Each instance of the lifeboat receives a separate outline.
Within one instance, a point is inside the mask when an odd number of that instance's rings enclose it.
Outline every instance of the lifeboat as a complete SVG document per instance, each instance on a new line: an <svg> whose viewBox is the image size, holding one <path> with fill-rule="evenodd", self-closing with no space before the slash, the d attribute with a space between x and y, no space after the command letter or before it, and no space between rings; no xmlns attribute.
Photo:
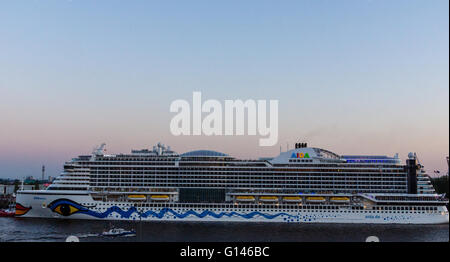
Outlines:
<svg viewBox="0 0 450 262"><path fill-rule="evenodd" d="M255 197L253 196L237 196L236 199L237 201L244 202L251 202L255 201Z"/></svg>
<svg viewBox="0 0 450 262"><path fill-rule="evenodd" d="M138 201L146 200L146 196L144 195L128 195L128 198L129 200Z"/></svg>
<svg viewBox="0 0 450 262"><path fill-rule="evenodd" d="M346 203L350 202L350 198L348 197L331 197L330 200L331 202L342 203Z"/></svg>
<svg viewBox="0 0 450 262"><path fill-rule="evenodd" d="M285 196L287 197L283 197L283 201L286 202L301 202L302 200L302 198L297 196Z"/></svg>
<svg viewBox="0 0 450 262"><path fill-rule="evenodd" d="M307 197L307 201L310 202L324 202L326 201L325 197L321 197L317 196L318 197Z"/></svg>
<svg viewBox="0 0 450 262"><path fill-rule="evenodd" d="M167 201L169 200L169 196L167 195L152 195L151 198L151 200L160 201Z"/></svg>
<svg viewBox="0 0 450 262"><path fill-rule="evenodd" d="M274 196L260 196L259 199L259 201L264 202L278 202L278 197Z"/></svg>

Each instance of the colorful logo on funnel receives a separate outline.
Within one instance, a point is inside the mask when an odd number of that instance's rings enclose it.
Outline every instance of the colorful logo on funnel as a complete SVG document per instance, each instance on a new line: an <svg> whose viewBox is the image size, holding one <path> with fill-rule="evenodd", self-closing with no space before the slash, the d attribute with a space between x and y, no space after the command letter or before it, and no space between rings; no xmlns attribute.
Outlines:
<svg viewBox="0 0 450 262"><path fill-rule="evenodd" d="M292 153L291 158L310 158L309 154L307 153Z"/></svg>
<svg viewBox="0 0 450 262"><path fill-rule="evenodd" d="M18 203L16 203L15 214L15 216L20 216L24 215L32 209L31 205L29 208L25 207Z"/></svg>

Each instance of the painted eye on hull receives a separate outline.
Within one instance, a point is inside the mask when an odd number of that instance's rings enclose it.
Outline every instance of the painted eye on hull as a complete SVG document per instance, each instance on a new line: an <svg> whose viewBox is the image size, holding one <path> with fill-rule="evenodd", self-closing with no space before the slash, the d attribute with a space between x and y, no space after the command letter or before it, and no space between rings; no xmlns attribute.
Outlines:
<svg viewBox="0 0 450 262"><path fill-rule="evenodd" d="M61 215L65 216L69 216L79 211L79 209L69 204L61 204L57 206L52 210L55 212Z"/></svg>
<svg viewBox="0 0 450 262"><path fill-rule="evenodd" d="M63 216L69 216L75 213L80 212L86 212L87 210L86 208L79 204L73 201L66 199L59 199L52 202L52 203L47 206L52 211Z"/></svg>

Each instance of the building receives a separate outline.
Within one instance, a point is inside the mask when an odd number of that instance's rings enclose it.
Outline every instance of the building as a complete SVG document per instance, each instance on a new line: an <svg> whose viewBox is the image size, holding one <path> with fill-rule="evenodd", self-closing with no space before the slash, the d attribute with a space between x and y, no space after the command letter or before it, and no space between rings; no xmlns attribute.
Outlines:
<svg viewBox="0 0 450 262"><path fill-rule="evenodd" d="M0 185L0 195L9 195L14 193L14 191L15 185Z"/></svg>

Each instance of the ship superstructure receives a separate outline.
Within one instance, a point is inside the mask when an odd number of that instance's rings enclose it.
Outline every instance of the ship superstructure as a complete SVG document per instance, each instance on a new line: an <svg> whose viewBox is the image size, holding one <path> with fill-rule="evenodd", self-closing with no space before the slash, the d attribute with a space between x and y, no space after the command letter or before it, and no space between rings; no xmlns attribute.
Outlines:
<svg viewBox="0 0 450 262"><path fill-rule="evenodd" d="M393 156L339 155L321 148L307 147L306 143L297 143L294 149L282 152L277 157L254 160L242 160L220 152L209 150L197 150L179 154L159 143L151 149L133 150L128 154L109 155L104 153L104 143L89 155L82 155L65 163L63 172L46 190L34 191L18 191L17 202L25 211L20 211L22 216L88 219L111 219L197 221L238 221L356 223L448 223L448 211L445 205L448 201L436 193L422 166L417 163L417 156L411 153L404 165L397 155Z"/></svg>

